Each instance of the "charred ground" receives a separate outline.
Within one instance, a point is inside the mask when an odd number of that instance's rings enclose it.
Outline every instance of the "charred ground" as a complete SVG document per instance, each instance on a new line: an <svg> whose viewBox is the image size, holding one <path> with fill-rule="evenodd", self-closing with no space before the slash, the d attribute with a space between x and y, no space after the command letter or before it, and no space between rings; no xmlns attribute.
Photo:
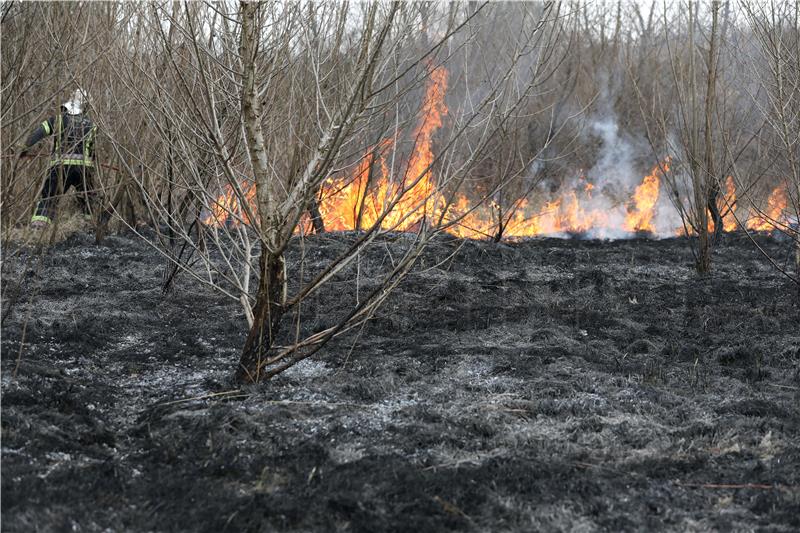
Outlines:
<svg viewBox="0 0 800 533"><path fill-rule="evenodd" d="M539 240L511 245L438 239L410 277L359 335L337 340L320 354L267 384L234 391L229 379L246 330L236 304L183 278L166 298L160 292L162 260L145 242L115 235L96 247L90 234L80 233L50 249L40 266L31 250L5 262L3 284L23 283L20 301L2 328L2 530L7 531L155 531L350 530L354 531L751 529L773 531L800 530L800 313L797 294L742 237L730 236L715 250L715 274L699 280L690 269L691 257L684 240L622 241ZM407 244L403 236L389 239L362 257L357 271L346 272L302 308L302 327L310 330L330 324L372 286ZM291 249L290 265L305 257L308 275L347 246L353 236L326 234ZM764 237L759 243L780 258L789 253L783 244Z"/></svg>

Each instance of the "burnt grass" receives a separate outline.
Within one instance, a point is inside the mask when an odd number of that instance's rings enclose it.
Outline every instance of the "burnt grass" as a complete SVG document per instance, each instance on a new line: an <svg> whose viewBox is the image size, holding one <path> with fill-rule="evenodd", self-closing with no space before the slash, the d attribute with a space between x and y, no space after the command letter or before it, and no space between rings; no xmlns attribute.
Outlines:
<svg viewBox="0 0 800 533"><path fill-rule="evenodd" d="M182 275L166 297L160 291L164 261L138 238L116 235L95 246L91 233L79 233L49 249L39 262L32 250L11 250L4 263L4 295L21 282L20 298L2 329L2 531L547 531L720 530L796 531L800 529L800 314L797 291L741 236L727 236L714 251L714 273L701 279L691 269L692 259L686 240L543 240L499 244L439 238L429 247L409 277L365 327L335 340L316 356L261 386L236 387L230 378L247 330L237 304ZM331 325L372 288L408 245L408 236L387 237L301 307L303 332ZM353 234L313 236L289 251L291 277L303 255L307 277L348 246ZM782 262L790 254L789 245L761 236L758 243Z"/></svg>

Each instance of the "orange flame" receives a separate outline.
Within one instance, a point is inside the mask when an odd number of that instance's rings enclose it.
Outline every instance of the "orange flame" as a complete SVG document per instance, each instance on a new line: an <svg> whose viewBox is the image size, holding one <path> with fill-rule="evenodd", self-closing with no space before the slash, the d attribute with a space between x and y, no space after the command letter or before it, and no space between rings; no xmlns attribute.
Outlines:
<svg viewBox="0 0 800 533"><path fill-rule="evenodd" d="M751 230L760 231L772 231L782 219L785 210L787 209L788 201L786 189L782 186L778 186L772 192L767 200L767 205L766 209L752 217L747 222L746 227Z"/></svg>
<svg viewBox="0 0 800 533"><path fill-rule="evenodd" d="M241 221L248 226L251 222L246 211L240 204L239 197L234 189L230 184L226 184L224 190L210 207L209 214L202 218L202 223L206 225L226 225L224 224L238 225ZM254 183L247 181L242 181L239 185L242 193L252 212L256 212L256 205L255 201L256 193L256 188Z"/></svg>
<svg viewBox="0 0 800 533"><path fill-rule="evenodd" d="M737 228L737 221L734 215L735 203L737 198L735 184L732 176L728 175L726 179L726 189L724 199L721 199L719 208L721 213L725 213L723 217L723 231L728 232L735 231Z"/></svg>
<svg viewBox="0 0 800 533"><path fill-rule="evenodd" d="M729 175L726 179L726 189L723 196L717 199L717 204L718 212L722 215L723 229L724 232L731 232L736 230L738 225L734 214L736 198L736 191L733 177ZM714 234L715 226L711 211L706 208L707 222L707 231ZM680 229L679 234L684 233Z"/></svg>
<svg viewBox="0 0 800 533"><path fill-rule="evenodd" d="M413 148L402 173L394 170L387 161L388 154L395 148L393 139L387 138L368 148L350 173L328 178L321 188L319 209L325 228L331 231L343 231L370 227L380 222L380 228L401 231L412 231L425 219L441 220L450 227L446 231L457 237L483 239L501 235L505 238L519 238L600 230L663 233L675 228L658 228L655 222L662 176L671 169L669 157L654 167L634 190L628 202L611 199L606 189L600 190L582 172L570 187L536 207L526 198L519 199L508 207L493 201L475 205L467 194L457 194L447 204L438 194L438 185L431 169L434 159L432 140L448 112L444 99L447 83L447 71L440 67L430 70L419 122L413 131ZM256 190L253 182L240 183L241 197L228 184L203 219L204 225L251 223L239 202L240 197L255 209ZM769 197L764 215L751 219L747 225L750 229L771 230L787 206L787 192L779 187ZM737 200L733 177L727 176L725 198L720 203L724 231L736 230L736 221L729 206ZM307 215L300 224L304 230L311 230Z"/></svg>
<svg viewBox="0 0 800 533"><path fill-rule="evenodd" d="M485 238L497 235L502 218L502 235L506 238L520 238L544 235L582 233L592 230L613 230L622 223L614 221L626 218L624 213L611 213L608 208L591 207L593 198L594 184L587 182L585 176L580 176L576 187L562 192L558 196L547 202L538 210L532 210L528 200L522 199L504 213L496 203L484 204L473 210L468 199L460 195L447 212L446 220L455 220L460 216L464 217L447 231L456 236L466 238ZM658 196L659 178L660 172L668 170L668 160L661 164L657 165L637 188L627 217L632 228L624 231L655 231L653 220Z"/></svg>
<svg viewBox="0 0 800 533"><path fill-rule="evenodd" d="M636 189L633 196L633 206L629 211L623 227L628 231L635 232L645 231L654 232L655 228L653 224L653 220L655 213L655 207L658 200L660 185L659 173L662 171L656 166L649 174L645 176L642 182ZM663 171L669 171L669 159L663 163Z"/></svg>
<svg viewBox="0 0 800 533"><path fill-rule="evenodd" d="M355 175L329 179L324 186L320 210L327 230L345 230L372 226L383 216L381 228L408 231L420 222L422 218L434 214L435 201L433 194L436 189L430 167L434 160L432 148L432 135L442 126L442 119L448 112L444 99L447 83L447 71L441 67L432 69L422 109L422 119L413 132L414 147L402 179L397 182L393 180L385 159L385 152L394 145L391 139L386 139L368 151L357 167Z"/></svg>
<svg viewBox="0 0 800 533"><path fill-rule="evenodd" d="M329 178L323 186L322 200L320 204L320 212L327 230L340 231L360 228L374 220L380 213L376 204L374 194L368 198L366 192L375 171L376 157L380 166L381 176L387 176L386 165L384 155L387 148L391 147L392 141L387 139L369 150L367 154L359 163L352 177Z"/></svg>

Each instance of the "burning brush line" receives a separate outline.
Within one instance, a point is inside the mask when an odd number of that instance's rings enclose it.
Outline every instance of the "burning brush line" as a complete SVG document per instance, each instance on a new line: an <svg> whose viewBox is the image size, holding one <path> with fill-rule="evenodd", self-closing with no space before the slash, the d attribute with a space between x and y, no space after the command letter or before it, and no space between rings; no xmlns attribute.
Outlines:
<svg viewBox="0 0 800 533"><path fill-rule="evenodd" d="M443 118L448 112L444 99L447 83L447 71L441 67L431 70L430 77L422 107L422 118L413 132L414 147L403 174L399 180L393 180L386 157L394 143L392 139L385 139L367 151L356 168L354 175L328 179L323 187L320 204L320 210L326 229L340 231L371 227L383 217L380 223L382 228L398 231L412 231L426 215L434 219L444 214L441 198L436 198L437 189L431 169L434 158L432 147L432 135L441 127Z"/></svg>
<svg viewBox="0 0 800 533"><path fill-rule="evenodd" d="M645 175L626 200L614 199L616 195L600 190L583 175L541 205L533 206L528 198L522 198L504 210L492 200L477 205L465 193L446 200L432 171L433 156L432 140L448 112L444 99L447 86L447 71L440 67L431 69L419 121L412 134L414 145L403 172L399 176L392 172L388 159L394 148L394 139L388 138L367 149L351 173L328 178L319 194L319 213L327 231L344 231L368 228L380 222L381 229L402 232L415 231L423 220L446 226L448 233L461 238L482 239L493 238L501 228L504 240L543 236L565 236L578 234L602 238L621 238L638 234L665 237L686 234L675 208L660 194L662 182L672 163L669 157L658 163ZM242 180L237 191L230 184L211 202L202 223L213 226L250 224L248 213L256 213L255 201L256 191L253 181ZM771 231L784 219L788 202L785 189L779 186L769 195L766 208L749 215L744 225L750 230ZM738 226L734 212L736 205L736 190L733 178L728 175L719 207L723 220L723 231L735 231ZM312 224L306 215L299 225L297 232L311 233ZM251 208L243 209L241 199ZM709 230L713 230L713 222L709 222Z"/></svg>

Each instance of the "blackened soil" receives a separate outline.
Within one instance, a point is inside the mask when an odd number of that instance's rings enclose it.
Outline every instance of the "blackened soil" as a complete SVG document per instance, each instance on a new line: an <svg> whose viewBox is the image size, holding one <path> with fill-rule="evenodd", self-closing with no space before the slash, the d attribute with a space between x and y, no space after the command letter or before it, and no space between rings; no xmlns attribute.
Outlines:
<svg viewBox="0 0 800 533"><path fill-rule="evenodd" d="M739 530L794 531L800 529L800 315L797 292L742 238L730 237L714 253L715 274L702 280L692 273L688 246L681 240L608 242L551 240L502 245L439 239L428 249L415 271L367 326L267 384L236 390L229 379L246 331L236 303L183 277L166 298L159 290L163 266L159 256L142 241L116 235L97 247L91 235L79 234L49 250L40 269L27 252L5 261L4 294L21 282L22 295L2 331L2 530L7 531L364 531ZM302 330L328 326L369 290L408 244L400 237L382 242L302 308ZM290 273L304 254L307 276L349 245L352 235L331 235L310 239L290 252ZM788 247L764 237L759 243L784 263Z"/></svg>

